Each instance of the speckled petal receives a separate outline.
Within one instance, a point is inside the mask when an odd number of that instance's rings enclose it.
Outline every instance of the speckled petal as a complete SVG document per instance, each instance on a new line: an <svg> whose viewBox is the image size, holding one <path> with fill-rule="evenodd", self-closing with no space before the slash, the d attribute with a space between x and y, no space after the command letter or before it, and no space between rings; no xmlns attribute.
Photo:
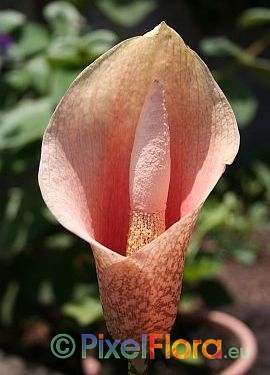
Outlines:
<svg viewBox="0 0 270 375"><path fill-rule="evenodd" d="M178 34L163 22L152 31L144 35L122 42L85 69L70 87L57 108L44 135L39 175L39 181L43 197L49 208L62 225L90 243L92 239L120 254L125 254L130 209L129 204L129 165L136 127L146 95L155 80L159 81L164 90L171 140L171 175L166 214L166 222L169 227L201 204L213 188L223 171L226 163L231 163L238 149L239 138L234 115L226 99L203 62L183 41Z"/></svg>
<svg viewBox="0 0 270 375"><path fill-rule="evenodd" d="M200 208L198 208L168 229L168 230L130 257L123 257L95 244L93 250L97 268L100 293L107 327L112 337L122 340L132 338L140 342L142 333L148 334L153 333L168 333L173 325L177 312L184 266L186 248L194 227Z"/></svg>

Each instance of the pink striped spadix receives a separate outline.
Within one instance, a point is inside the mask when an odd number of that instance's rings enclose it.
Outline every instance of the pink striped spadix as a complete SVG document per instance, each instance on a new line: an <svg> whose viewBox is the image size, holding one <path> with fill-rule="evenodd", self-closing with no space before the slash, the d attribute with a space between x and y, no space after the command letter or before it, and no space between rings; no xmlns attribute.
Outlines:
<svg viewBox="0 0 270 375"><path fill-rule="evenodd" d="M142 333L169 333L176 315L184 264L185 251L201 206L223 173L225 166L233 161L239 147L239 135L232 109L204 63L183 41L179 35L162 22L152 32L122 42L109 51L84 70L68 89L53 115L44 135L39 174L39 182L43 197L49 208L62 225L90 243L95 257L101 298L108 330L115 339L133 338L139 341ZM132 211L152 215L163 211L163 226L150 242L142 240L141 245L131 249L129 245L132 226ZM148 220L144 218L139 230L149 230ZM150 163L147 151L155 151Z"/></svg>

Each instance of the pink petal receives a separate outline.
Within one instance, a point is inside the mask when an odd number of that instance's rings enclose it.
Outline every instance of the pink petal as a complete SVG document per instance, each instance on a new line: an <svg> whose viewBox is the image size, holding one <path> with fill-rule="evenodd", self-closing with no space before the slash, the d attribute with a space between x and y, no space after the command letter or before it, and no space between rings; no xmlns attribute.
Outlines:
<svg viewBox="0 0 270 375"><path fill-rule="evenodd" d="M44 135L39 176L40 187L45 201L58 220L68 229L90 242L94 239L105 246L121 254L125 253L129 216L129 166L135 131L146 95L154 81L158 80L164 89L171 140L171 177L167 207L167 221L168 227L195 208L205 200L222 173L226 164L231 162L238 149L239 139L234 116L227 101L204 64L196 54L186 46L178 34L163 23L148 34L122 42L84 70L71 86L56 110Z"/></svg>

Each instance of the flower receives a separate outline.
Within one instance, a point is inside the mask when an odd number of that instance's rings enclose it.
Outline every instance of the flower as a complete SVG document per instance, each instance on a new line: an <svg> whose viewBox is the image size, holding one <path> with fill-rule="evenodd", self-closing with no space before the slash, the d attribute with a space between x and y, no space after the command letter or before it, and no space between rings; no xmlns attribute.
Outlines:
<svg viewBox="0 0 270 375"><path fill-rule="evenodd" d="M0 33L0 53L2 56L6 56L7 52L12 45L13 44L13 40L10 38L8 34L1 32Z"/></svg>
<svg viewBox="0 0 270 375"><path fill-rule="evenodd" d="M39 182L43 197L49 208L63 226L90 243L96 263L101 301L108 330L115 339L123 340L130 338L140 341L142 333L169 333L176 316L184 264L185 251L201 206L222 174L226 165L233 161L239 146L239 134L232 109L204 63L183 41L178 34L163 22L152 31L144 35L124 41L113 48L85 69L72 84L56 109L44 135L39 174ZM148 162L147 157L153 150L154 157ZM150 165L156 165L148 176Z"/></svg>

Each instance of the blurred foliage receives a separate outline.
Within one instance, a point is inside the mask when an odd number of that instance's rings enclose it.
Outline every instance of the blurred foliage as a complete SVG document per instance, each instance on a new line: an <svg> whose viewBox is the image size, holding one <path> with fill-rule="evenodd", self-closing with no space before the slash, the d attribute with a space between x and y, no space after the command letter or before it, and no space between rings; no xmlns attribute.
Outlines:
<svg viewBox="0 0 270 375"><path fill-rule="evenodd" d="M200 288L205 282L213 280L222 267L224 259L228 258L248 266L252 265L261 251L270 251L268 243L270 231L270 168L261 162L256 162L248 176L244 170L240 175L239 182L239 194L228 189L227 181L223 178L217 187L215 196L208 198L202 210L196 230L188 249L184 275L184 290L188 291L183 297L181 304L182 308L194 308L199 297L203 299L206 304L223 304L229 301L225 290L220 290L218 294L211 293L211 288L216 282L207 284L209 293L203 295ZM191 285L192 292L189 291ZM219 194L222 198L218 199Z"/></svg>
<svg viewBox="0 0 270 375"><path fill-rule="evenodd" d="M262 56L269 46L270 42L270 34L268 29L265 30L258 40L253 41L248 47L244 48L228 38L224 36L212 37L201 39L200 47L203 54L213 58L220 58L223 62L223 66L214 71L213 74L229 100L234 110L239 126L242 127L250 124L255 117L258 107L257 99L252 93L250 89L239 76L243 70L252 75L261 82L268 88L270 88L270 61L267 57ZM240 16L237 23L240 28L244 29L270 23L270 9L264 8L255 8L244 11Z"/></svg>
<svg viewBox="0 0 270 375"><path fill-rule="evenodd" d="M62 229L50 215L41 198L37 183L37 170L39 161L41 137L55 107L71 82L81 70L114 45L118 39L116 33L107 29L94 30L87 21L71 3L60 1L49 3L44 9L44 23L29 22L24 15L16 11L0 11L0 154L0 208L0 325L8 327L13 325L20 326L24 320L39 314L40 307L55 305L61 314L73 318L79 325L89 325L103 317L99 301L94 262L88 252L87 245ZM270 180L270 168L259 161L250 172L243 171L236 189L228 179L222 179L214 195L205 204L196 231L189 249L185 271L185 285L200 285L194 293L185 293L182 300L191 306L195 306L192 302L198 293L209 303L209 295L204 291L219 286L207 283L214 278L227 256L248 265L252 264L264 243L259 239L269 232ZM208 38L201 41L201 49L206 55L226 59L223 66L214 72L217 79L230 100L241 126L248 125L255 116L258 105L257 98L240 78L236 77L239 69L246 69L266 84L270 85L270 60L260 56L268 44L269 37L264 35L246 49L224 37ZM103 0L96 4L112 22L124 26L134 26L155 8L155 2L138 0L131 1ZM246 11L239 19L240 27L250 27L269 22L269 10L256 9Z"/></svg>
<svg viewBox="0 0 270 375"><path fill-rule="evenodd" d="M245 28L248 27L252 27L256 26L270 23L270 9L266 8L251 8L253 9L249 9L242 13L241 17L239 19L239 25Z"/></svg>
<svg viewBox="0 0 270 375"><path fill-rule="evenodd" d="M225 257L229 257L248 266L253 264L260 251L266 251L270 249L267 243L270 231L270 202L269 198L270 182L270 166L258 161L253 163L251 170L237 171L236 185L224 178L220 182L216 189L216 195L209 198L203 208L196 231L188 250L187 259L184 278L187 286L183 301L183 306L194 308L197 299L202 298L207 305L215 303L220 304L228 302L228 297L225 290L219 289L219 293L212 293L211 288L216 284L212 280L221 268ZM262 35L245 48L224 36L212 37L201 39L200 48L204 55L219 61L219 67L212 72L233 107L240 128L250 125L255 118L259 104L256 97L248 86L242 72L249 74L266 87L270 89L270 61L267 55L270 39L269 29L262 29ZM238 27L243 29L270 24L269 9L263 8L255 8L244 11L237 21ZM208 294L202 292L201 285L207 286ZM190 285L196 285L196 289L189 288ZM219 298L214 302L214 296Z"/></svg>
<svg viewBox="0 0 270 375"><path fill-rule="evenodd" d="M81 243L69 234L63 233L44 205L37 184L37 169L39 161L41 138L53 110L69 85L80 71L117 42L117 35L110 30L101 29L93 30L76 8L68 3L60 1L48 4L44 9L44 19L48 24L39 24L27 21L24 15L14 11L0 11L1 74L0 79L1 90L0 97L0 172L1 176L0 189L0 281L0 325L20 324L23 320L36 314L39 307L56 304L62 313L75 319L80 323L89 324L101 316L101 308L98 295L94 264L90 262L86 244Z"/></svg>
<svg viewBox="0 0 270 375"><path fill-rule="evenodd" d="M151 0L135 0L131 1L115 0L99 0L96 4L101 11L113 22L119 25L123 26L127 26L129 27L134 26L155 9L156 5L155 1Z"/></svg>

